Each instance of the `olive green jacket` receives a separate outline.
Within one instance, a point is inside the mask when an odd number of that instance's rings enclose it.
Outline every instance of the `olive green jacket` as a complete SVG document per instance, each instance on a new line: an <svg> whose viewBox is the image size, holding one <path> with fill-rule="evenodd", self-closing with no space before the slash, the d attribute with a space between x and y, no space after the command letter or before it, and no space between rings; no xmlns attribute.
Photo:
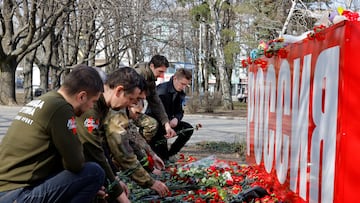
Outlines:
<svg viewBox="0 0 360 203"><path fill-rule="evenodd" d="M83 168L84 160L83 149L77 134L77 124L75 121L75 115L73 107L58 93L54 91L43 95L25 105L18 113L8 130L0 145L0 191L5 191L35 185L41 182L65 169L74 172L78 172Z"/></svg>
<svg viewBox="0 0 360 203"><path fill-rule="evenodd" d="M115 180L115 175L113 170L108 159L110 157L106 157L104 147L107 146L105 138L105 133L104 122L107 115L109 111L109 107L106 105L104 97L100 97L99 101L96 104L93 109L86 111L82 116L77 118L78 128L78 133L84 149L84 153L86 161L90 161L98 163L104 170L106 175L106 181L104 184L106 188L110 184L112 184L112 187L110 191L108 191L110 199L114 199L120 195L123 191L120 185L116 179Z"/></svg>
<svg viewBox="0 0 360 203"><path fill-rule="evenodd" d="M147 85L148 89L148 93L146 98L147 100L152 113L157 120L161 122L162 126L163 125L168 122L169 122L169 120L164 107L156 91L156 83L157 77L156 79L154 75L148 64L149 63L139 63L134 67L137 72L145 78Z"/></svg>

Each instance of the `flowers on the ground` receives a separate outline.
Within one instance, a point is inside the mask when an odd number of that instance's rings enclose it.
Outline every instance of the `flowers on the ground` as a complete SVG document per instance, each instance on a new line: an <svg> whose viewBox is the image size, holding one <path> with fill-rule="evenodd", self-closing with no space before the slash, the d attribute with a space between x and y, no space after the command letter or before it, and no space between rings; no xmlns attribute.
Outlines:
<svg viewBox="0 0 360 203"><path fill-rule="evenodd" d="M164 182L169 188L171 192L167 196L162 198L153 191L149 189L141 188L131 181L128 182L131 189L130 198L132 202L204 202L229 202L233 203L238 202L287 202L294 198L293 193L290 193L266 173L256 167L239 164L238 162L218 160L214 155L197 161L194 157L181 154L179 160L174 164L168 165L161 177L157 176L156 179Z"/></svg>

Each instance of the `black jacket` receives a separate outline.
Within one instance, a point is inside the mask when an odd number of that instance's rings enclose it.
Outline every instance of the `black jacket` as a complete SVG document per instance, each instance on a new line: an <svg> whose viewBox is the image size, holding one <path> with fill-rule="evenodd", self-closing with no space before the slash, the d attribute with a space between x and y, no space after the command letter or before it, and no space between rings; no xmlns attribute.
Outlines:
<svg viewBox="0 0 360 203"><path fill-rule="evenodd" d="M162 83L157 86L157 92L164 106L169 119L170 120L173 118L177 118L179 122L180 121L182 120L184 114L183 107L183 102L185 101L185 97L186 95L184 91L180 91L180 92L176 91L173 85L173 78L172 76L168 82L166 82Z"/></svg>

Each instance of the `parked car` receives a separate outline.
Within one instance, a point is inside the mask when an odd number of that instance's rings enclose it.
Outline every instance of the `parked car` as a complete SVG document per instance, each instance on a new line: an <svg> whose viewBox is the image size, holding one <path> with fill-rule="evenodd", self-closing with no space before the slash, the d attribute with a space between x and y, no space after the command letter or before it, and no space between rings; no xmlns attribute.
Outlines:
<svg viewBox="0 0 360 203"><path fill-rule="evenodd" d="M23 88L23 86L24 80L21 78L17 77L16 80L16 88Z"/></svg>
<svg viewBox="0 0 360 203"><path fill-rule="evenodd" d="M45 91L41 88L36 88L34 92L34 96L36 97L41 96L44 92Z"/></svg>

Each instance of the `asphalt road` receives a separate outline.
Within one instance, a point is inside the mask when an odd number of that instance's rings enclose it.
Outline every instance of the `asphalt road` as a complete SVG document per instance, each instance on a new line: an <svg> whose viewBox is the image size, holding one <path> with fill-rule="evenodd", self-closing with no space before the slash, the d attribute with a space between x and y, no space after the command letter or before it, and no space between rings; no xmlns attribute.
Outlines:
<svg viewBox="0 0 360 203"><path fill-rule="evenodd" d="M246 121L244 118L234 117L236 118L230 117L204 116L205 115L185 115L183 121L188 122L194 126L199 123L203 126L195 131L192 137L187 144L193 144L198 142L209 141L215 141L217 142L222 141L231 142L229 143L237 142L246 137ZM17 106L13 107L5 106L0 106L0 140L2 139L6 132L12 120L21 107ZM171 139L170 142L174 139Z"/></svg>

